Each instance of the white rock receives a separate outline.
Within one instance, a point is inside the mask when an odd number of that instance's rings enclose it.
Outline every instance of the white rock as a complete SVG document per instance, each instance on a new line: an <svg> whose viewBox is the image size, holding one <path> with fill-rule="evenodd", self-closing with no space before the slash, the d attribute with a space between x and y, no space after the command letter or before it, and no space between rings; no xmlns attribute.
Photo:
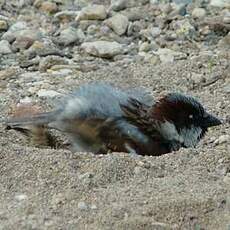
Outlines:
<svg viewBox="0 0 230 230"><path fill-rule="evenodd" d="M161 48L156 52L155 53L160 56L159 57L161 61L161 62L166 63L171 63L175 61L173 60L177 60L184 59L188 56L187 55L181 52L177 52L173 50L166 48Z"/></svg>
<svg viewBox="0 0 230 230"><path fill-rule="evenodd" d="M230 135L226 135L228 134L224 135L221 135L215 142L216 144L220 144L227 143L230 139Z"/></svg>
<svg viewBox="0 0 230 230"><path fill-rule="evenodd" d="M203 8L195 8L192 12L192 17L196 19L200 19L204 18L206 14L206 10Z"/></svg>
<svg viewBox="0 0 230 230"><path fill-rule="evenodd" d="M93 42L86 42L81 45L81 48L87 53L94 56L102 57L107 58L111 58L119 54L123 54L123 50L122 45L116 42L104 41L95 41Z"/></svg>
<svg viewBox="0 0 230 230"><path fill-rule="evenodd" d="M0 54L8 54L12 53L9 42L7 40L3 40L1 41L0 42Z"/></svg>
<svg viewBox="0 0 230 230"><path fill-rule="evenodd" d="M230 1L228 0L211 0L210 3L211 6L219 7L222 8L226 8L224 7L229 8L230 8Z"/></svg>
<svg viewBox="0 0 230 230"><path fill-rule="evenodd" d="M117 11L119 11L125 9L127 5L127 0L111 0L110 10Z"/></svg>
<svg viewBox="0 0 230 230"><path fill-rule="evenodd" d="M17 194L19 195L15 195L15 199L18 201L22 201L27 199L28 198L26 194Z"/></svg>
<svg viewBox="0 0 230 230"><path fill-rule="evenodd" d="M78 203L78 208L81 210L87 210L88 209L88 205L84 202L82 202L82 201Z"/></svg>
<svg viewBox="0 0 230 230"><path fill-rule="evenodd" d="M51 98L56 97L61 95L61 94L53 90L40 89L37 93L38 97L50 97Z"/></svg>
<svg viewBox="0 0 230 230"><path fill-rule="evenodd" d="M105 24L112 29L115 33L119 35L123 35L126 31L128 27L129 23L128 17L127 17L123 15L118 13L119 14L117 14L105 21Z"/></svg>
<svg viewBox="0 0 230 230"><path fill-rule="evenodd" d="M102 5L92 5L90 6L84 7L76 18L77 21L82 20L104 20L107 16L106 8Z"/></svg>

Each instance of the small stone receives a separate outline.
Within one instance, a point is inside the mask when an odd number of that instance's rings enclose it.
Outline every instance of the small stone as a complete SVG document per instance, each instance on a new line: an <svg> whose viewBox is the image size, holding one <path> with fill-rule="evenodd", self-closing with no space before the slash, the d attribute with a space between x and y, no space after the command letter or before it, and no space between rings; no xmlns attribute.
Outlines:
<svg viewBox="0 0 230 230"><path fill-rule="evenodd" d="M27 199L29 197L25 194L19 194L15 196L15 199L18 201L22 201Z"/></svg>
<svg viewBox="0 0 230 230"><path fill-rule="evenodd" d="M90 6L84 7L76 18L76 21L83 20L104 20L107 16L106 8L102 5L92 5Z"/></svg>
<svg viewBox="0 0 230 230"><path fill-rule="evenodd" d="M56 65L63 65L68 64L68 61L64 58L57 56L50 55L52 56L48 56L42 59L39 64L39 71L41 72L45 72L53 66Z"/></svg>
<svg viewBox="0 0 230 230"><path fill-rule="evenodd" d="M0 20L0 31L4 31L8 29L8 23L4 20Z"/></svg>
<svg viewBox="0 0 230 230"><path fill-rule="evenodd" d="M151 48L151 47L150 43L146 42L142 43L139 47L139 51L142 52L148 52Z"/></svg>
<svg viewBox="0 0 230 230"><path fill-rule="evenodd" d="M221 144L229 142L230 138L230 135L225 134L227 135L222 135L213 143L217 144Z"/></svg>
<svg viewBox="0 0 230 230"><path fill-rule="evenodd" d="M191 25L190 21L187 19L182 19L184 20L180 20L173 22L172 26L174 30L175 30L177 35L181 37L193 37L195 33L195 29L193 25Z"/></svg>
<svg viewBox="0 0 230 230"><path fill-rule="evenodd" d="M70 21L74 19L79 13L80 12L68 10L64 10L66 11L62 11L55 14L54 17L61 21Z"/></svg>
<svg viewBox="0 0 230 230"><path fill-rule="evenodd" d="M40 89L37 93L38 97L52 98L56 97L61 96L61 94L53 90Z"/></svg>
<svg viewBox="0 0 230 230"><path fill-rule="evenodd" d="M191 80L193 80L195 84L197 84L201 83L204 79L204 78L203 74L196 73L192 72L191 76Z"/></svg>
<svg viewBox="0 0 230 230"><path fill-rule="evenodd" d="M53 2L46 1L42 3L40 7L40 10L46 13L52 14L53 13L57 12L58 10L57 4L54 2Z"/></svg>
<svg viewBox="0 0 230 230"><path fill-rule="evenodd" d="M206 14L206 10L203 8L195 8L192 12L192 17L195 19L200 19L204 18Z"/></svg>
<svg viewBox="0 0 230 230"><path fill-rule="evenodd" d="M161 48L155 53L158 54L161 61L161 62L166 63L174 62L174 60L186 59L187 57L187 55L181 52L177 52L173 50L166 48Z"/></svg>
<svg viewBox="0 0 230 230"><path fill-rule="evenodd" d="M153 38L154 38L158 37L161 33L161 29L158 27L153 27L150 29L150 33Z"/></svg>
<svg viewBox="0 0 230 230"><path fill-rule="evenodd" d="M88 205L84 202L82 202L82 201L78 203L78 208L83 211L86 211L88 209Z"/></svg>
<svg viewBox="0 0 230 230"><path fill-rule="evenodd" d="M70 27L66 29L62 31L61 31L60 35L57 40L56 42L61 45L66 46L70 45L71 44L80 44L84 41L85 37L85 36L82 30L80 29L75 29L74 27Z"/></svg>
<svg viewBox="0 0 230 230"><path fill-rule="evenodd" d="M229 185L230 185L230 173L228 173L224 176L223 181L223 182Z"/></svg>
<svg viewBox="0 0 230 230"><path fill-rule="evenodd" d="M125 16L121 14L116 14L116 15L112 17L105 21L105 24L112 29L115 33L119 35L123 35L126 31L128 27L129 23L128 18Z"/></svg>
<svg viewBox="0 0 230 230"><path fill-rule="evenodd" d="M123 54L123 50L122 45L116 42L104 41L96 41L94 42L86 42L81 45L81 48L87 53L94 56L102 57L107 58L111 58L119 54Z"/></svg>
<svg viewBox="0 0 230 230"><path fill-rule="evenodd" d="M230 84L229 84L225 86L224 85L223 92L226 93L230 93Z"/></svg>
<svg viewBox="0 0 230 230"><path fill-rule="evenodd" d="M223 18L223 23L230 24L230 15L228 15Z"/></svg>
<svg viewBox="0 0 230 230"><path fill-rule="evenodd" d="M27 37L19 37L19 38L15 40L15 41L12 45L12 47L14 51L27 49L33 44L34 40Z"/></svg>
<svg viewBox="0 0 230 230"><path fill-rule="evenodd" d="M230 32L218 42L218 47L228 50L230 50Z"/></svg>
<svg viewBox="0 0 230 230"><path fill-rule="evenodd" d="M0 54L8 54L12 53L9 42L6 40L1 40L0 43Z"/></svg>
<svg viewBox="0 0 230 230"><path fill-rule="evenodd" d="M90 208L93 210L96 210L97 208L97 206L93 204L93 206L92 204Z"/></svg>
<svg viewBox="0 0 230 230"><path fill-rule="evenodd" d="M211 0L210 3L211 6L222 8L230 8L230 4L229 0Z"/></svg>
<svg viewBox="0 0 230 230"><path fill-rule="evenodd" d="M111 4L109 9L114 11L118 11L123 10L127 7L127 0L111 0Z"/></svg>

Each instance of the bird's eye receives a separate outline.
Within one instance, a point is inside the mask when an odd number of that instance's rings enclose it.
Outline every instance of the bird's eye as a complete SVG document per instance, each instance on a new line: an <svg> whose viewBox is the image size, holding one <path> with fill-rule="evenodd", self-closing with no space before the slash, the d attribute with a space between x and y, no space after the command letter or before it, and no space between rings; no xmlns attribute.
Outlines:
<svg viewBox="0 0 230 230"><path fill-rule="evenodd" d="M189 117L189 119L193 119L193 114L190 114Z"/></svg>

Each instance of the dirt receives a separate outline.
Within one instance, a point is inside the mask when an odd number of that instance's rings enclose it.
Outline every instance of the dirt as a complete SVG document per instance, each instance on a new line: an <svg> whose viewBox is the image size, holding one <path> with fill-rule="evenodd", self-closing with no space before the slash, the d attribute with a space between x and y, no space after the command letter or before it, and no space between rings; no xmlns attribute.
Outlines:
<svg viewBox="0 0 230 230"><path fill-rule="evenodd" d="M57 83L52 87L59 91L67 92L86 82L98 80L111 82L120 87L128 87L141 86L145 87L156 97L169 92L178 91L195 96L204 104L207 109L223 119L223 125L211 129L196 149L185 149L158 157L136 157L121 153L116 153L100 156L89 153L73 153L64 149L53 149L37 148L28 144L24 138L14 131L7 131L1 125L0 133L0 229L205 229L226 230L230 228L230 150L229 139L222 143L219 138L230 133L229 117L230 107L229 93L225 92L224 87L229 84L229 59L203 56L194 59L182 60L168 65L134 64L113 67L109 66L102 67L98 70L85 73L79 72L72 73L72 81L67 81L49 73L42 78L51 78ZM9 81L8 86L2 91L1 116L5 117L9 111L9 106L18 101L26 90L23 86L15 91L6 90L15 83ZM191 82L191 73L198 73L203 74L204 80L196 84ZM45 100L31 96L45 107ZM210 59L212 64L210 68Z"/></svg>

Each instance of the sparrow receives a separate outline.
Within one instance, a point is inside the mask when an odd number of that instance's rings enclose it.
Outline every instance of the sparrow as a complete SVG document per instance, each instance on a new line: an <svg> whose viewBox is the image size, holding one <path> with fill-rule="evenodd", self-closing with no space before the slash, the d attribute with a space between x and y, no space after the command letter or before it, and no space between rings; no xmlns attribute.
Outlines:
<svg viewBox="0 0 230 230"><path fill-rule="evenodd" d="M8 128L22 131L28 135L35 136L33 140L48 140L43 142L48 145L53 146L54 139L49 132L50 129L55 129L66 135L71 144L73 152L84 152L105 153L113 151L144 155L160 155L175 151L183 147L187 148L191 147L195 147L200 140L205 134L208 128L212 126L220 125L221 121L213 115L209 114L197 100L192 97L176 93L169 94L155 101L151 95L141 88L136 88L129 90L124 90L118 89L108 84L98 82L82 85L74 92L65 97L53 111L47 112L35 112L9 118L4 122Z"/></svg>

